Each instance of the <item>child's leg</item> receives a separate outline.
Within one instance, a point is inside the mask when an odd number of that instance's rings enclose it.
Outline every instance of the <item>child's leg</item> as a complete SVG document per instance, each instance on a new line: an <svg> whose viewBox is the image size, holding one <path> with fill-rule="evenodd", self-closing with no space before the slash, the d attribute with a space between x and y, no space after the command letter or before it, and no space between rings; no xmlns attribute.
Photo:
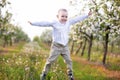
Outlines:
<svg viewBox="0 0 120 80"><path fill-rule="evenodd" d="M70 52L68 47L65 47L64 50L63 50L61 55L62 55L67 65L68 71L67 70L68 74L74 75L73 74L72 65L72 61L70 56Z"/></svg>
<svg viewBox="0 0 120 80"><path fill-rule="evenodd" d="M69 47L65 47L63 50L61 55L62 55L67 65L68 71L68 76L69 80L74 80L72 67L72 61L70 56L70 52L68 48Z"/></svg>
<svg viewBox="0 0 120 80"><path fill-rule="evenodd" d="M48 58L43 70L43 74L47 74L50 68L52 63L55 61L60 54L60 51L58 49L58 47L57 47L53 44L51 48L51 50L49 58Z"/></svg>

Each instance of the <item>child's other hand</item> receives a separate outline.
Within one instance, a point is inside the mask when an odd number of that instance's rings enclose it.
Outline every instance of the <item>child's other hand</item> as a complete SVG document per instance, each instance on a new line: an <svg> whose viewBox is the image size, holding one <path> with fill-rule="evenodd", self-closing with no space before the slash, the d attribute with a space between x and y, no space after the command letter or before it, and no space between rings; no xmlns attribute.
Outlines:
<svg viewBox="0 0 120 80"><path fill-rule="evenodd" d="M29 21L28 22L29 24L33 24Z"/></svg>
<svg viewBox="0 0 120 80"><path fill-rule="evenodd" d="M92 11L90 10L88 14L88 16L92 15Z"/></svg>

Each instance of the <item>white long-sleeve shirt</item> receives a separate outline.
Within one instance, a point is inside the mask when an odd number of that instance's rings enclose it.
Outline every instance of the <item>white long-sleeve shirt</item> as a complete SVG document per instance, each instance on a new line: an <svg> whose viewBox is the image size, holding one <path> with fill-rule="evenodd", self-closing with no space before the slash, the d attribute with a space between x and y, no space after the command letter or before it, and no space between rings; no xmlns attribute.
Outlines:
<svg viewBox="0 0 120 80"><path fill-rule="evenodd" d="M83 15L85 16L78 16L74 18L69 20L64 24L63 24L56 20L56 21L49 22L45 21L37 22L32 22L31 24L34 26L39 26L48 27L52 27L53 29L53 42L55 42L61 44L65 46L68 42L68 38L70 37L68 37L70 29L70 26L74 24L83 20L89 16L87 15Z"/></svg>

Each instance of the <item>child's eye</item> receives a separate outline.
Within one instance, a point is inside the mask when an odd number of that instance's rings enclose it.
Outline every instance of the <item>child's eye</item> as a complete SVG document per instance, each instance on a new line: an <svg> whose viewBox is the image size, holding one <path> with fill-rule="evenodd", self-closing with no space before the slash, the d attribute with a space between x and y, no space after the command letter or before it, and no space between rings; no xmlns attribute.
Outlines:
<svg viewBox="0 0 120 80"><path fill-rule="evenodd" d="M60 16L63 17L67 18L69 16Z"/></svg>

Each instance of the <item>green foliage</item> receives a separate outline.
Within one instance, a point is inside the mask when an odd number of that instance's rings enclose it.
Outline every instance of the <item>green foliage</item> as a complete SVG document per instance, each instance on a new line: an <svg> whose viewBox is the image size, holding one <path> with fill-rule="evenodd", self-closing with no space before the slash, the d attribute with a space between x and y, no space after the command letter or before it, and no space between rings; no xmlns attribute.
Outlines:
<svg viewBox="0 0 120 80"><path fill-rule="evenodd" d="M41 34L40 39L41 41L48 44L49 45L52 41L52 31L49 29L47 29Z"/></svg>
<svg viewBox="0 0 120 80"><path fill-rule="evenodd" d="M0 8L4 8L6 5L11 4L11 3L6 0L1 0L0 3Z"/></svg>
<svg viewBox="0 0 120 80"><path fill-rule="evenodd" d="M103 49L106 49L102 52L104 53L103 58L103 63L105 63L108 45L109 43L114 42L116 42L117 38L119 40L120 28L119 29L120 25L120 19L119 21L120 17L120 12L119 8L118 1L110 0L92 0L89 2L85 0L86 1L82 1L80 2L79 0L75 0L77 1L73 1L78 4L70 5L79 11L79 10L81 10L76 8L80 6L80 3L84 3L86 4L82 7L81 12L83 9L83 11L89 8L92 12L92 15L90 17L83 21L77 24L72 28L74 28L72 32L70 33L74 34L71 36L75 37L76 42L78 42L81 38L81 40L85 40L83 39L86 38L88 42L89 45L90 41L91 40L92 40L92 38L89 37L93 35L93 40L97 40L98 42L102 42L103 45L104 43ZM120 45L116 45L116 46L120 46ZM116 43L112 43L114 44ZM72 37L71 38L72 40Z"/></svg>
<svg viewBox="0 0 120 80"><path fill-rule="evenodd" d="M6 10L4 14L2 9L6 8L6 6L10 4L10 2L6 0L1 0L0 3L0 36L1 42L3 42L2 46L3 44L3 48L4 47L8 45L11 45L12 47L13 42L26 41L30 41L30 40L27 34L26 34L21 30L23 29L18 28L16 27L19 27L12 24L10 24L11 19L12 15L9 11L10 10Z"/></svg>
<svg viewBox="0 0 120 80"><path fill-rule="evenodd" d="M15 26L14 30L15 34L14 38L15 36L15 42L24 41L29 42L30 40L30 38L28 36L20 27L16 26Z"/></svg>
<svg viewBox="0 0 120 80"><path fill-rule="evenodd" d="M35 36L33 40L34 41L39 42L40 40L41 39L37 36Z"/></svg>

